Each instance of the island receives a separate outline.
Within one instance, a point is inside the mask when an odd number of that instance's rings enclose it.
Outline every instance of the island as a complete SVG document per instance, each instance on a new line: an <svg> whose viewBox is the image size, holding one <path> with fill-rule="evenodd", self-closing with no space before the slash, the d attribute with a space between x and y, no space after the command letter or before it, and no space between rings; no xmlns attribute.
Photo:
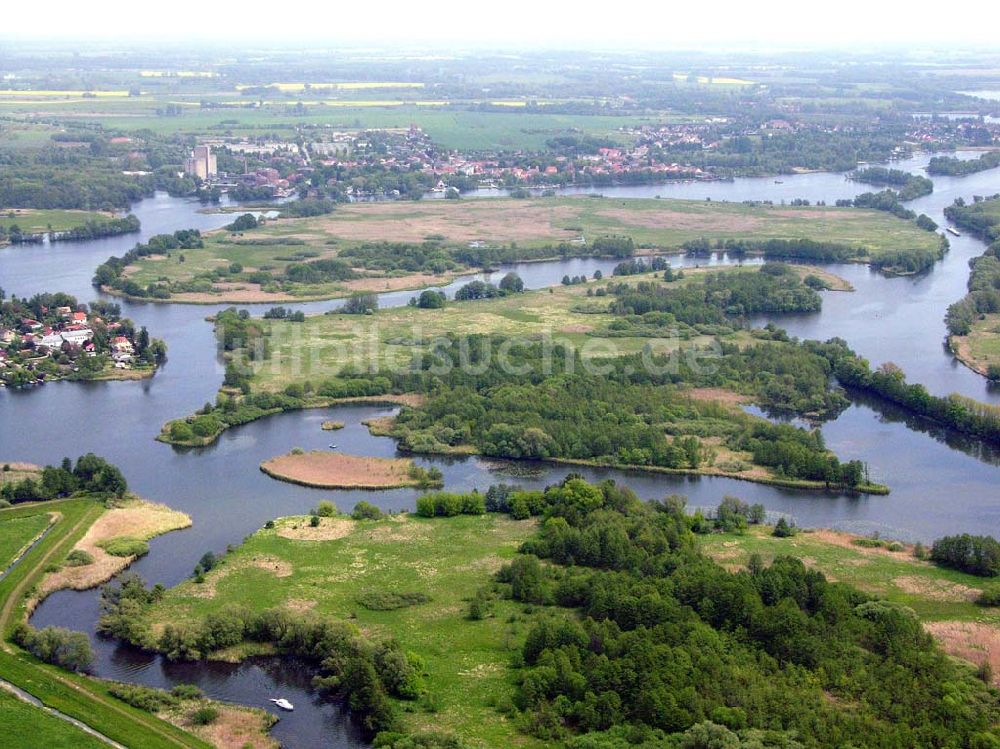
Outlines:
<svg viewBox="0 0 1000 749"><path fill-rule="evenodd" d="M131 298L202 304L284 302L348 297L355 294L422 288L447 284L458 274L506 263L566 257L607 256L714 250L814 262L869 262L888 273L925 268L943 256L943 238L887 211L797 204L786 206L709 201L556 197L547 198L341 204L330 214L303 218L281 218L261 224L250 214L242 227L204 234L188 231L154 237L122 257L112 258L98 269L93 280L102 290Z"/></svg>
<svg viewBox="0 0 1000 749"><path fill-rule="evenodd" d="M429 488L442 486L442 474L437 468L425 469L406 458L382 458L350 455L338 452L322 451L305 451L295 448L291 453L264 461L260 465L260 470L272 478L306 486L331 489L389 489L407 487Z"/></svg>

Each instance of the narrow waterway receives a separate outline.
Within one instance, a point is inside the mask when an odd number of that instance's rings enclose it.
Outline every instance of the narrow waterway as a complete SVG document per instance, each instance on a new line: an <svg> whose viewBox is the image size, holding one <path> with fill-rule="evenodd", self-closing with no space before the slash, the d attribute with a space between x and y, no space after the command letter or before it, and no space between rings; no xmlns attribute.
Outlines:
<svg viewBox="0 0 1000 749"><path fill-rule="evenodd" d="M388 456L396 453L393 440L371 436L360 422L390 409L354 406L279 415L227 431L215 446L192 450L179 450L153 441L162 424L213 399L223 374L211 328L205 320L217 307L123 303L124 313L168 343L170 360L153 379L139 382L55 383L31 391L0 391L0 457L48 464L92 450L122 467L134 492L190 513L195 526L152 541L150 554L133 566L148 582L174 585L188 575L204 551L222 552L275 516L306 512L320 498L332 497L345 510L362 497L387 509L412 508L417 494L412 489L374 493L321 491L270 480L258 471L258 462L296 447L323 448L328 440L319 423L331 416L348 424L336 439L346 453ZM1000 536L1000 455L980 444L915 419L878 401L859 400L822 430L829 446L842 456L868 460L875 478L893 487L889 497L836 496L768 487L729 479L680 477L604 470L582 470L589 479L609 477L626 482L645 498L684 493L692 505L715 506L725 493L792 515L801 525L834 527L926 542L945 533L973 530ZM838 335L874 362L894 361L937 394L956 391L985 400L1000 400L983 379L956 362L943 348L945 307L965 294L969 259L983 253L983 244L969 237L952 238L952 251L929 272L916 277L886 278L856 264L830 268L856 286L855 294L825 292L822 313L774 320L798 336L823 339ZM290 747L354 747L362 744L337 705L311 694L305 669L272 658L240 664L173 664L113 643L95 640L98 675L154 685L195 682L215 697L268 708L267 699L279 693L296 703L295 713L282 713L273 734ZM231 221L231 216L201 213L199 204L158 195L133 207L144 227L141 236L0 250L0 286L19 295L62 289L87 302L95 296L89 280L97 264L152 234L192 227L211 230ZM714 200L837 200L869 189L830 173L762 179L581 190L619 197L710 198ZM440 466L450 490L481 489L498 480L540 487L565 475L569 469L539 466L532 476L505 475L502 464L469 457L461 460L421 459L422 464ZM51 596L34 614L35 625L58 624L92 632L99 612L97 593L64 591ZM943 210L955 197L1000 192L1000 169L960 178L935 178L936 193L909 204L944 225ZM611 271L614 261L585 259L514 265L530 289L555 284L564 276ZM406 304L413 291L381 295L381 306ZM311 312L335 308L337 301L297 305ZM927 163L925 156L893 166L916 171ZM678 257L675 264L707 262Z"/></svg>

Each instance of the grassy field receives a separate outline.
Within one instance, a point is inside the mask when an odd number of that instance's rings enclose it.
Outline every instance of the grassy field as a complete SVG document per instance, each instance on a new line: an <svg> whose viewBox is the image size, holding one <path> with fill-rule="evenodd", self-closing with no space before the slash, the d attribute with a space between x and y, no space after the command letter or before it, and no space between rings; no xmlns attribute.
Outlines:
<svg viewBox="0 0 1000 749"><path fill-rule="evenodd" d="M16 749L35 746L42 746L46 749L107 749L107 744L66 722L22 701L0 687L0 746L4 749Z"/></svg>
<svg viewBox="0 0 1000 749"><path fill-rule="evenodd" d="M404 703L403 719L408 729L449 731L482 747L539 746L538 742L521 735L493 706L512 690L507 669L512 650L520 646L531 619L519 603L496 601L494 616L477 622L466 619L467 601L535 529L534 521L515 521L496 515L427 519L406 515L378 521L355 521L344 518L323 518L320 527L310 527L308 516L279 519L273 528L255 532L200 584L190 581L173 588L149 613L154 632L168 622L192 622L233 603L259 610L276 607L354 621L364 632L376 637L391 637L426 660L427 685L439 707L430 713L419 703ZM358 599L370 592L424 593L431 602L389 611L370 611Z"/></svg>
<svg viewBox="0 0 1000 749"><path fill-rule="evenodd" d="M210 235L205 248L140 259L126 274L142 287L154 282L188 282L238 262L243 274L214 283L210 292L173 293L175 302L274 302L347 296L354 292L418 288L447 282L452 274L417 273L389 276L373 272L358 280L310 285L285 283L282 291L266 292L242 276L263 267L280 278L289 264L310 259L335 257L340 249L380 241L420 244L430 237L444 237L443 245L460 250L474 241L496 246L535 249L617 235L630 236L639 247L676 251L686 241L698 239L806 239L828 241L863 249L867 258L875 258L887 251L937 249L937 236L884 212L840 208L751 206L720 202L569 197L552 199L401 202L341 206L331 215L305 219L280 219L237 238L223 231ZM263 239L275 244L250 244ZM313 258L302 258L301 252L312 253Z"/></svg>
<svg viewBox="0 0 1000 749"><path fill-rule="evenodd" d="M953 350L961 361L980 374L987 375L991 366L1000 366L1000 314L995 313L983 315L980 319L973 322L972 328L967 336L950 336L950 342Z"/></svg>
<svg viewBox="0 0 1000 749"><path fill-rule="evenodd" d="M107 218L111 214L74 210L48 209L13 209L0 207L0 227L7 229L16 224L23 232L32 233L50 231L63 231L83 225L89 220Z"/></svg>
<svg viewBox="0 0 1000 749"><path fill-rule="evenodd" d="M975 605L974 600L984 586L994 585L991 580L940 567L913 557L913 546L905 545L898 551L860 546L854 542L858 537L833 531L802 532L791 538L776 538L770 535L771 527L758 527L743 535L715 535L706 537L701 546L704 552L732 570L745 566L751 554L759 554L766 563L778 555L794 556L824 573L829 579L849 584L881 598L911 607L948 652L979 664L988 657L997 675L1000 662L1000 609Z"/></svg>

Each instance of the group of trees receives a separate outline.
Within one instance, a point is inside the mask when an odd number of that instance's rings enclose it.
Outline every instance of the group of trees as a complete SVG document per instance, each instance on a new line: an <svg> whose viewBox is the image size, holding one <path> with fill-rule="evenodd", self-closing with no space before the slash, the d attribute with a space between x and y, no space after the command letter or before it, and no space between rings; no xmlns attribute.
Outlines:
<svg viewBox="0 0 1000 749"><path fill-rule="evenodd" d="M993 577L1000 575L1000 542L991 536L975 536L968 533L940 538L934 542L930 556L931 561L943 566L980 576Z"/></svg>
<svg viewBox="0 0 1000 749"><path fill-rule="evenodd" d="M896 189L897 200L905 202L923 196L931 194L934 188L933 182L925 177L900 170L876 166L856 170L848 176L855 181L878 186L890 186Z"/></svg>
<svg viewBox="0 0 1000 749"><path fill-rule="evenodd" d="M71 496L81 492L122 497L127 491L127 483L120 469L92 453L77 458L75 466L69 458L64 458L59 466L45 466L37 478L27 477L15 482L4 482L0 489L0 500L11 503L34 501L42 501ZM7 470L10 466L5 466L2 470Z"/></svg>
<svg viewBox="0 0 1000 749"><path fill-rule="evenodd" d="M637 355L603 361L605 371L589 373L574 351L558 346L549 352L539 343L522 343L508 351L508 367L482 367L505 338L475 337L440 345L417 365L430 368L451 360L455 366L442 375L427 371L386 373L383 377L393 390L427 392L428 398L420 407L404 409L397 418L392 432L404 450L429 453L448 452L458 445L473 445L480 454L522 459L568 458L605 464L651 466L694 471L712 463L715 454L704 438L717 437L736 450L746 450L785 477L852 487L865 483L856 463L842 464L828 452L817 434L792 427L767 429L765 422L713 403L688 399L676 384L724 386L752 393L762 403L799 412L834 413L844 406L844 397L827 387L832 368L824 357L788 343L761 342L749 347L725 346L709 375L681 362L654 372Z"/></svg>
<svg viewBox="0 0 1000 749"><path fill-rule="evenodd" d="M975 159L962 160L956 157L940 156L931 158L928 164L927 172L932 175L963 176L990 169L1000 166L1000 151L987 151Z"/></svg>
<svg viewBox="0 0 1000 749"><path fill-rule="evenodd" d="M904 372L893 363L886 363L871 371L868 361L854 354L842 339L832 339L826 343L806 342L806 347L827 358L838 381L847 387L871 393L897 404L918 415L931 419L957 431L993 442L1000 442L1000 407L984 403L956 394L941 397L931 395L922 384L907 384Z"/></svg>
<svg viewBox="0 0 1000 749"><path fill-rule="evenodd" d="M573 477L542 492L542 528L496 576L496 591L525 604L550 604L558 608L536 619L517 658L516 695L499 707L539 739L590 749L628 746L731 747L882 746L990 747L998 703L988 687L938 650L910 609L876 600L850 586L830 581L795 558L779 556L768 566L757 557L744 571L730 572L699 553L693 537L698 517L686 515L681 501L640 502L632 492L609 481L595 486Z"/></svg>
<svg viewBox="0 0 1000 749"><path fill-rule="evenodd" d="M131 297L163 299L170 297L170 289L162 284L150 284L144 288L124 276L125 268L140 258L153 255L168 255L173 251L200 248L205 245L198 229L177 230L172 234L153 235L146 243L140 243L122 256L113 256L98 267L92 280L94 286L114 288Z"/></svg>
<svg viewBox="0 0 1000 749"><path fill-rule="evenodd" d="M88 220L82 225L59 232L54 232L51 236L52 241L81 241L138 232L141 228L141 223L136 216L130 214L122 218L105 218Z"/></svg>

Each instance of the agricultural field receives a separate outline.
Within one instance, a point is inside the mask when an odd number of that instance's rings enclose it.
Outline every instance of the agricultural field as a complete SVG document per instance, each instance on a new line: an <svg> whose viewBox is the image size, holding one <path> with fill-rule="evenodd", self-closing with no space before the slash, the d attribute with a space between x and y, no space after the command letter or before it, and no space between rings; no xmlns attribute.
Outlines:
<svg viewBox="0 0 1000 749"><path fill-rule="evenodd" d="M126 278L144 288L153 283L178 284L202 283L196 292L180 285L169 301L194 303L291 301L343 297L357 292L414 289L447 283L455 273L469 268L457 259L456 252L479 246L502 249L506 258L527 259L563 254L593 255L590 244L609 235L630 237L638 247L677 252L683 243L699 239L810 240L835 243L860 250L859 260L875 260L895 251L937 252L940 237L884 212L844 208L753 206L732 203L575 197L571 198L507 199L379 203L343 205L329 215L303 219L281 219L239 236L220 231L207 237L204 248L166 256L146 256L125 271ZM344 250L382 241L422 246L429 240L448 251L453 260L416 272L359 270L360 279L315 283L294 282L284 279L287 266L338 257ZM268 289L252 279L254 272L264 270L277 282Z"/></svg>
<svg viewBox="0 0 1000 749"><path fill-rule="evenodd" d="M948 652L980 665L985 658L990 661L994 674L1000 674L1000 610L975 604L975 599L985 586L994 585L988 579L941 567L915 558L913 545L882 543L840 532L823 530L801 532L790 538L777 538L770 535L771 527L755 527L743 535L724 534L708 536L701 543L702 551L731 570L744 567L752 554L759 554L766 564L779 555L794 556L825 574L829 579L849 584L878 597L912 608Z"/></svg>
<svg viewBox="0 0 1000 749"><path fill-rule="evenodd" d="M516 521L495 514L432 519L403 514L380 520L357 521L343 517L321 518L320 526L312 527L308 516L282 518L251 536L200 583L191 580L169 590L163 600L153 606L145 620L156 634L168 623L192 623L235 604L259 611L275 607L353 622L371 638L396 638L404 650L413 652L426 662L426 684L434 702L406 703L401 715L406 729L449 732L473 741L478 747L543 745L518 733L517 728L496 711L495 704L513 692L507 669L512 652L520 647L533 618L521 604L506 600L495 601L494 615L478 622L467 619L468 600L537 528L534 520ZM392 609L393 596L426 602Z"/></svg>

